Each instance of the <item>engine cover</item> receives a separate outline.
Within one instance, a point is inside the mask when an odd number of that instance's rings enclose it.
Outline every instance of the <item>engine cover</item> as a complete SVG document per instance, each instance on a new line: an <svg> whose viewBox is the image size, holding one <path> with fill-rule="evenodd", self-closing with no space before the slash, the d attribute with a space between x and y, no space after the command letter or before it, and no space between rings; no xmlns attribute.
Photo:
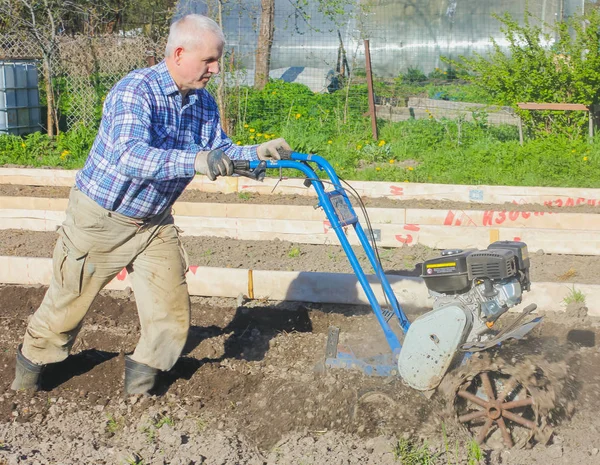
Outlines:
<svg viewBox="0 0 600 465"><path fill-rule="evenodd" d="M463 310L459 305L449 304L422 315L411 324L405 338L398 362L399 373L405 383L416 390L425 391L435 389L441 381L451 364L460 344L464 343L471 330L473 318L471 312Z"/></svg>

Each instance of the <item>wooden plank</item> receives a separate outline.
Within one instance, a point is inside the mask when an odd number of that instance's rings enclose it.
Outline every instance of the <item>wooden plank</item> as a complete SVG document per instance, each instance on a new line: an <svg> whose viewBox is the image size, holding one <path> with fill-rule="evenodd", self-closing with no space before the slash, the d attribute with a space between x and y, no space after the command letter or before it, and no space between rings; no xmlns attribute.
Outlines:
<svg viewBox="0 0 600 465"><path fill-rule="evenodd" d="M339 273L273 271L269 270L253 270L254 292L257 299L282 300L321 303L356 304L364 305L369 303L355 275ZM191 265L187 277L188 289L191 295L226 297L235 298L241 294L248 296L248 269L240 269L203 267ZM537 303L540 310L547 311L564 311L563 300L575 289L586 295L586 304L589 316L600 316L600 285L584 284L575 284L567 286L563 283L533 282L532 291L524 293L522 304L512 310L517 311L531 303ZM0 256L0 283L18 285L49 285L52 273L52 259L46 258L12 257ZM387 275L388 280L400 304L420 308L430 308L432 303L422 278ZM127 271L123 270L108 284L107 289L114 290L122 290L132 287ZM373 275L366 275L380 304L385 304L381 287Z"/></svg>
<svg viewBox="0 0 600 465"><path fill-rule="evenodd" d="M517 103L518 107L522 109L529 110L545 110L568 111L589 111L589 106L581 104L559 103Z"/></svg>
<svg viewBox="0 0 600 465"><path fill-rule="evenodd" d="M361 196L405 200L419 199L428 200L448 200L475 203L529 203L546 204L557 207L586 204L600 207L600 188L568 188L512 186L462 185L397 182L393 183L376 181L353 181L349 183ZM304 187L302 179L292 178L280 180L276 178L266 178L263 183L242 177L238 178L224 177L212 182L207 177L198 175L187 188L209 192L253 192L261 195L280 194L289 194L316 197L314 189ZM0 168L0 183L9 184L23 184L47 186L62 185L69 179L71 186L75 175L75 171L29 169Z"/></svg>

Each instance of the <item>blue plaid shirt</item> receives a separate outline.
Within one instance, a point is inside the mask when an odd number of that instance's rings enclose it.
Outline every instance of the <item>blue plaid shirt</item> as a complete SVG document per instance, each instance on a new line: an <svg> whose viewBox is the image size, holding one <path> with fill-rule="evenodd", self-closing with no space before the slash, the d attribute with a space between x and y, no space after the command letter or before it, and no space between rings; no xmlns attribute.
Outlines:
<svg viewBox="0 0 600 465"><path fill-rule="evenodd" d="M231 159L257 160L256 146L237 146L226 136L221 127L217 105L213 98L205 89L189 91L182 103L182 97L163 60L153 67L133 71L115 85L106 98L99 132L84 166L76 175L76 187L104 208L134 218L147 218L160 213L171 207L195 175L195 157L198 151L221 148Z"/></svg>

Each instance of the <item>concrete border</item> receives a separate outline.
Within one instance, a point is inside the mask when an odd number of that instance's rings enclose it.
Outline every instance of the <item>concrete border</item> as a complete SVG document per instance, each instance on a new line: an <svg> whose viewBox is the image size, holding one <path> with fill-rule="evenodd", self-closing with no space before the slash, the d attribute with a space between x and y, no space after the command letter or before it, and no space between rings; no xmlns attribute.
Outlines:
<svg viewBox="0 0 600 465"><path fill-rule="evenodd" d="M523 187L517 186L479 186L409 183L393 183L369 181L353 181L349 182L361 196L378 198L382 197L403 200L414 199L447 200L477 203L495 203L546 204L559 207L586 204L600 207L600 189L586 188ZM285 178L281 181L276 178L268 178L262 183L243 177L231 177L219 178L213 183L204 176L196 176L188 188L209 192L229 193L240 192L255 192L265 196L273 193L316 196L314 189L305 187L301 178ZM0 184L14 184L40 186L73 186L76 170L61 170L18 168L0 168Z"/></svg>
<svg viewBox="0 0 600 465"><path fill-rule="evenodd" d="M236 297L241 294L259 299L301 301L307 302L349 304L369 304L354 274L305 272L295 272L218 268L191 266L187 276L190 294L203 296ZM536 303L541 311L561 311L565 309L564 299L575 290L582 292L586 298L589 316L600 316L600 285L540 282L532 284L532 291L524 294L523 304ZM48 258L0 257L0 283L22 285L47 285L50 281L52 270L52 260ZM429 298L423 281L419 278L389 275L388 279L401 305L416 307L430 307L432 302ZM131 286L125 269L106 288L121 291ZM374 291L383 305L383 295L379 285L374 285ZM368 278L372 284L376 282L374 275Z"/></svg>

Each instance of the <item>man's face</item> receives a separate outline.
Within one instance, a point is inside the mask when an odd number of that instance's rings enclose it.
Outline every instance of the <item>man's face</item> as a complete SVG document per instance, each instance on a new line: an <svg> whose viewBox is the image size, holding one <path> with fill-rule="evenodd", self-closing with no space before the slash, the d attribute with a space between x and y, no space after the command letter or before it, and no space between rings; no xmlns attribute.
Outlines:
<svg viewBox="0 0 600 465"><path fill-rule="evenodd" d="M176 72L175 81L181 91L186 92L193 89L201 89L206 86L213 74L219 74L219 60L223 51L223 44L220 39L210 32L206 32L200 45L187 49L179 48L175 50L175 56Z"/></svg>

